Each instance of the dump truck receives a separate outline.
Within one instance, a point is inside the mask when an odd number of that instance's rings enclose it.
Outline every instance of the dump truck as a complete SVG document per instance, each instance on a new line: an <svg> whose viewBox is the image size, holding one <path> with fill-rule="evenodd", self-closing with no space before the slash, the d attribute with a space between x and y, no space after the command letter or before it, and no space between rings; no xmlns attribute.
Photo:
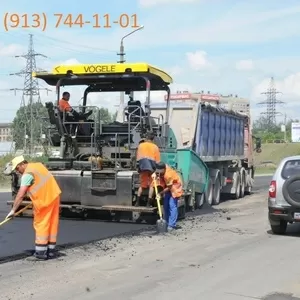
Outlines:
<svg viewBox="0 0 300 300"><path fill-rule="evenodd" d="M189 185L193 182L192 186L186 188L193 192L196 187L198 182L203 182L201 174L190 173L194 169L189 166L194 163L199 165L198 159L201 158L201 163L205 165L207 169L207 187L205 191L200 190L199 195L192 192L192 194L196 196L196 207L201 207L205 201L210 205L217 205L220 203L221 195L236 199L242 198L247 194L251 193L254 183L254 160L253 155L254 151L261 152L261 143L260 139L252 135L249 102L246 104L247 110L242 110L236 105L227 105L227 108L222 107L222 103L205 102L202 96L171 102L169 112L169 125L172 129L174 136L174 146L177 150L175 156L167 150L164 153L166 162L176 168L182 169L184 176L184 182ZM162 115L165 116L163 107L165 103L152 103L152 116ZM190 178L193 176L197 176L195 181ZM191 150L189 159L187 149ZM200 201L197 197L202 197ZM180 99L179 95L176 99Z"/></svg>
<svg viewBox="0 0 300 300"><path fill-rule="evenodd" d="M155 142L160 149L162 160L178 171L182 178L184 189L184 194L179 201L179 219L184 218L187 211L201 208L206 201L210 204L219 204L221 192L228 192L241 198L241 193L237 194L237 190L242 191L242 181L248 190L252 184L253 173L251 163L247 161L243 149L245 141L245 129L249 124L249 118L235 112L212 107L198 101L189 106L175 106L170 101L170 85L173 79L167 73L146 63L100 64L63 66L55 66L51 72L34 73L33 76L56 88L58 97L55 102L45 103L51 125L48 135L53 146L60 149L58 157L49 158L47 166L56 179L62 190L61 201L61 211L62 215L72 212L84 219L90 215L101 218L105 215L114 221L131 220L139 223L144 221L151 224L157 221L157 206L147 207L147 188L143 192L144 198L136 207L137 193L139 185L138 167L136 160L136 151L139 143L149 131L155 134ZM129 100L123 111L123 121L104 124L98 107L87 106L87 97L89 93L100 93L104 92L122 92L129 96ZM81 106L72 108L80 112L76 120L58 109L62 86L85 86ZM155 106L151 100L151 91L166 91L166 102ZM146 91L146 100L144 105L134 97L134 92ZM12 187L13 195L17 193L19 181L14 173L12 177ZM88 110L93 110L93 114L88 117ZM6 203L12 206L13 199ZM26 200L23 205L29 204Z"/></svg>

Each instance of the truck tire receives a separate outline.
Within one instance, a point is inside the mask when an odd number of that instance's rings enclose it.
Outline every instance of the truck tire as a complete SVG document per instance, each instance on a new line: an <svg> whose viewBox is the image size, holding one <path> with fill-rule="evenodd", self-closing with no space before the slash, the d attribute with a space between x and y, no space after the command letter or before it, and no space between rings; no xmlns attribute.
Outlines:
<svg viewBox="0 0 300 300"><path fill-rule="evenodd" d="M249 175L249 179L248 186L245 187L245 195L251 195L252 191L253 178L253 169L250 169L249 172L248 177Z"/></svg>
<svg viewBox="0 0 300 300"><path fill-rule="evenodd" d="M241 188L240 190L241 181L240 174L238 174L236 180L236 191L233 195L233 199L237 200L238 199L240 198L240 192Z"/></svg>
<svg viewBox="0 0 300 300"><path fill-rule="evenodd" d="M209 179L208 185L205 195L205 199L207 204L211 206L212 204L213 192L213 188L212 181L213 180Z"/></svg>
<svg viewBox="0 0 300 300"><path fill-rule="evenodd" d="M195 193L195 209L201 209L203 207L205 200L205 195L204 193L200 194L201 193Z"/></svg>
<svg viewBox="0 0 300 300"><path fill-rule="evenodd" d="M178 210L178 220L180 220L185 219L186 215L186 209L185 205L183 205L179 207Z"/></svg>
<svg viewBox="0 0 300 300"><path fill-rule="evenodd" d="M280 235L284 235L286 233L287 227L287 221L283 220L280 220L280 223L277 225L270 225L271 227L271 231L272 229L273 234Z"/></svg>
<svg viewBox="0 0 300 300"><path fill-rule="evenodd" d="M245 175L244 173L241 177L240 190L240 196L238 197L243 198L244 198L245 194Z"/></svg>
<svg viewBox="0 0 300 300"><path fill-rule="evenodd" d="M221 188L221 184L219 179L218 178L215 182L215 184L213 186L213 191L212 204L215 205L219 205L220 201Z"/></svg>

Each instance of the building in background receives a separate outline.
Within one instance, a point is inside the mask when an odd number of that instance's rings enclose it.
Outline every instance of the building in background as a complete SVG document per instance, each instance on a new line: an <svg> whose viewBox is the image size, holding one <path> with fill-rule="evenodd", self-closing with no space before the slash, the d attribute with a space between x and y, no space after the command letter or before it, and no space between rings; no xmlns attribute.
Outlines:
<svg viewBox="0 0 300 300"><path fill-rule="evenodd" d="M12 123L0 123L0 156L9 154L14 152L15 144L13 141L12 136L12 132L11 127Z"/></svg>
<svg viewBox="0 0 300 300"><path fill-rule="evenodd" d="M12 133L11 129L12 123L0 123L0 142L11 142L12 140Z"/></svg>

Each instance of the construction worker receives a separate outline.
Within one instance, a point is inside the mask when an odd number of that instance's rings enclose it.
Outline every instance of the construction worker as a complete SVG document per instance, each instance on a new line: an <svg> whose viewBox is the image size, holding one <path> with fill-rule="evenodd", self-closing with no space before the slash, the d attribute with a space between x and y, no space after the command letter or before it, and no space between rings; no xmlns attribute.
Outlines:
<svg viewBox="0 0 300 300"><path fill-rule="evenodd" d="M44 260L55 257L55 248L57 240L59 221L60 199L61 190L53 176L42 163L28 163L23 156L17 156L11 162L12 171L15 171L22 175L21 180L20 188L16 196L12 209L9 213L6 218L12 218L17 211L26 194L31 199L34 212L34 219L33 226L35 230L35 252L31 260Z"/></svg>
<svg viewBox="0 0 300 300"><path fill-rule="evenodd" d="M155 172L151 176L153 180L157 180L159 185L163 186L163 190L158 194L163 197L164 217L165 220L168 224L168 231L175 229L178 216L178 200L183 194L182 180L177 172L169 166L163 162L159 162L156 166ZM150 194L154 193L153 192L153 188L152 186Z"/></svg>
<svg viewBox="0 0 300 300"><path fill-rule="evenodd" d="M62 97L63 98L59 100L59 110L62 112L68 113L66 115L66 117L70 118L69 113L72 114L75 119L79 119L80 118L80 114L75 110L73 109L69 103L70 97L70 93L68 92L63 92ZM85 114L85 118L86 118L92 114L93 112L91 109L89 112Z"/></svg>
<svg viewBox="0 0 300 300"><path fill-rule="evenodd" d="M93 122L91 121L86 119L94 112L91 110L86 113L80 113L73 109L69 103L70 96L70 92L64 92L62 95L62 99L59 100L59 108L60 112L65 114L65 121L70 122L78 122L86 120L86 122ZM78 128L78 131L79 135L87 135L91 134L91 124L83 123L82 122ZM66 124L66 128L69 133L74 134L75 134L75 127L70 124Z"/></svg>
<svg viewBox="0 0 300 300"><path fill-rule="evenodd" d="M146 134L146 139L140 143L137 149L137 155L138 169L140 177L140 185L138 191L137 197L136 206L140 206L140 200L142 193L143 189L149 189L151 182L151 174L154 172L156 164L160 161L160 151L158 147L154 142L155 134L152 132ZM148 207L152 205L152 198L148 197L147 205Z"/></svg>

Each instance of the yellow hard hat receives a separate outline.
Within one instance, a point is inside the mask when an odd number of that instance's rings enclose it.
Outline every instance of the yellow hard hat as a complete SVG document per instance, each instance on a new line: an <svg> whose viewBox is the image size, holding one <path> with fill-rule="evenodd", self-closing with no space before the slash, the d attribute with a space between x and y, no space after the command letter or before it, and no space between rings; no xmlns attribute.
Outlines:
<svg viewBox="0 0 300 300"><path fill-rule="evenodd" d="M25 159L23 155L19 156L18 156L14 158L11 162L12 171L14 171L19 164L25 161Z"/></svg>

